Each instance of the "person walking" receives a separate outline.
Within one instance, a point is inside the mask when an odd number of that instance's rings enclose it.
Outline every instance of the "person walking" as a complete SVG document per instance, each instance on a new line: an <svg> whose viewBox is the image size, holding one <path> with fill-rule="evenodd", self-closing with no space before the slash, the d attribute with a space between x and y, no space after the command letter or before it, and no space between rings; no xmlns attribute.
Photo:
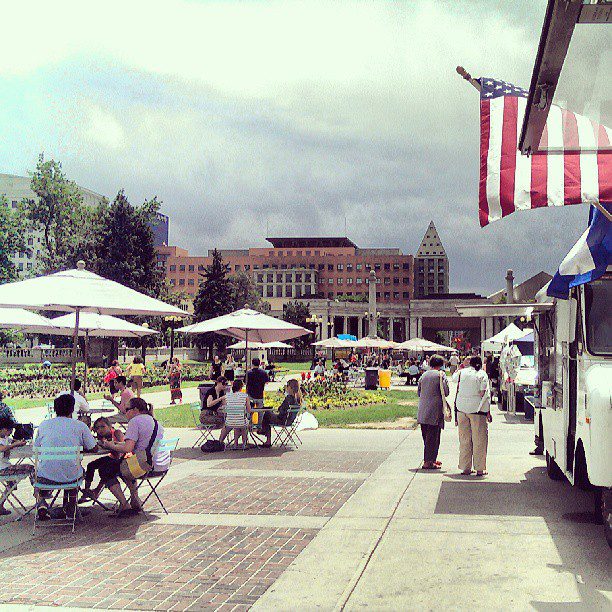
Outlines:
<svg viewBox="0 0 612 612"><path fill-rule="evenodd" d="M492 420L490 410L490 388L488 376L482 368L482 359L478 356L472 356L469 361L469 365L455 373L452 380L457 382L457 392L455 400L455 416L458 429L460 449L459 460L459 468L463 475L471 475L475 467L477 477L487 475L486 463L488 442L488 424Z"/></svg>
<svg viewBox="0 0 612 612"><path fill-rule="evenodd" d="M444 427L445 415L445 399L449 393L449 387L446 375L442 370L444 363L443 357L434 354L429 361L430 369L423 373L418 382L417 391L419 398L417 421L420 426L424 444L424 456L423 469L440 469L442 464L437 459L440 441L441 431Z"/></svg>
<svg viewBox="0 0 612 612"><path fill-rule="evenodd" d="M181 385L182 369L178 357L174 357L174 358L168 367L168 374L171 399L171 405L175 404L177 399L182 404L182 394Z"/></svg>
<svg viewBox="0 0 612 612"><path fill-rule="evenodd" d="M147 371L143 360L141 356L135 356L131 364L129 364L126 370L126 376L132 380L132 389L134 390L137 397L141 397L143 385L143 378Z"/></svg>

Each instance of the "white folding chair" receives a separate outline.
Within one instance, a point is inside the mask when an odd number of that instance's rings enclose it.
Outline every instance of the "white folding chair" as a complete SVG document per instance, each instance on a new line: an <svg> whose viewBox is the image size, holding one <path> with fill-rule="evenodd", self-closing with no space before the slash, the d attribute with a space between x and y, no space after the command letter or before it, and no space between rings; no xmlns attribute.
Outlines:
<svg viewBox="0 0 612 612"><path fill-rule="evenodd" d="M302 406L290 406L287 415L285 424L281 425L273 425L273 429L275 433L273 444L279 442L281 447L287 447L291 444L297 448L302 442L297 432L297 427L299 423L300 417L304 409Z"/></svg>
<svg viewBox="0 0 612 612"><path fill-rule="evenodd" d="M146 484L150 489L147 495L141 503L143 508L151 496L155 496L165 513L169 514L163 503L157 491L157 490L167 475L172 463L174 450L178 447L179 437L170 439L163 439L155 444L152 449L152 454L153 458L168 453L169 455L169 461L167 469L159 472L154 470L146 474L138 479L137 492Z"/></svg>
<svg viewBox="0 0 612 612"><path fill-rule="evenodd" d="M195 448L202 445L204 443L209 440L214 440L213 430L220 428L215 425L201 424L199 417L201 413L200 403L193 403L190 407L192 414L195 428L199 433L199 437L190 448Z"/></svg>
<svg viewBox="0 0 612 612"><path fill-rule="evenodd" d="M82 449L79 447L34 447L34 461L35 471L34 490L40 492L51 492L51 499L50 503L44 502L50 513L55 502L61 492L73 492L74 497L72 517L67 514L65 519L53 520L51 524L56 525L71 525L73 533L74 532L78 510L77 501L79 490L83 482L83 476L73 482L64 484L44 484L37 481L37 475L41 463L52 462L73 462L80 466L82 459ZM36 529L38 520L38 510L42 502L37 502L34 507L34 533Z"/></svg>
<svg viewBox="0 0 612 612"><path fill-rule="evenodd" d="M7 502L17 513L21 510L24 516L28 511L26 507L17 496L16 493L19 483L29 477L30 473L26 466L12 466L13 468L8 474L0 474L0 506Z"/></svg>

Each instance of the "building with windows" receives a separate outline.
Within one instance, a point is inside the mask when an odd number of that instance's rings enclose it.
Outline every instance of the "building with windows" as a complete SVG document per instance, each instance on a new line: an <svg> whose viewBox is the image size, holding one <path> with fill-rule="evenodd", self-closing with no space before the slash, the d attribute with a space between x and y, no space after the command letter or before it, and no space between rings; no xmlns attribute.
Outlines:
<svg viewBox="0 0 612 612"><path fill-rule="evenodd" d="M169 242L169 218L167 215L160 213L156 213L156 222L151 224L151 228L154 240L154 246L166 246Z"/></svg>
<svg viewBox="0 0 612 612"><path fill-rule="evenodd" d="M437 294L447 294L449 290L449 264L447 256L433 221L431 221L415 257L414 262L415 269L414 274L415 283L414 290L414 297L419 298Z"/></svg>
<svg viewBox="0 0 612 612"><path fill-rule="evenodd" d="M224 262L229 265L231 273L246 273L251 276L263 298L270 302L273 310L282 310L282 304L292 299L306 298L334 300L367 301L369 274L373 269L377 277L377 299L379 303L402 304L409 302L414 292L413 255L403 253L399 248L360 248L347 237L279 237L267 239L271 246L246 249L220 250ZM157 247L159 267L164 269L167 282L177 291L183 291L192 298L196 295L201 276L212 261L212 250L204 257L191 256L185 249L174 246ZM448 287L448 276L444 285Z"/></svg>
<svg viewBox="0 0 612 612"><path fill-rule="evenodd" d="M0 196L6 197L6 206L16 209L21 201L34 199L36 196L30 188L31 178L8 174L0 174ZM10 258L15 264L20 274L26 274L31 271L35 270L41 247L42 231L29 231L26 237L26 251L13 253ZM85 188L78 187L83 199L84 206L97 206L105 197Z"/></svg>

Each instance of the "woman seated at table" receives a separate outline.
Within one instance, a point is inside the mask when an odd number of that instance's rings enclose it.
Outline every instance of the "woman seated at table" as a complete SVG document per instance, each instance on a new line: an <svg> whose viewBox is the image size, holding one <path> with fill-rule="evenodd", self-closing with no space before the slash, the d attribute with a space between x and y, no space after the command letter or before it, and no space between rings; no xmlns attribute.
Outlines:
<svg viewBox="0 0 612 612"><path fill-rule="evenodd" d="M101 440L97 443L100 448L123 454L133 453L141 466L149 460L145 455L154 443L163 440L164 428L150 415L150 408L144 399L135 397L130 400L126 413L128 423L123 442L116 442L105 440ZM140 512L142 505L137 493L137 484L135 480L130 474L129 465L126 458L106 465L100 471L100 478L104 480L108 488L117 499L120 505L117 516L123 518ZM150 470L157 472L167 471L170 458L168 453L158 453L151 457ZM119 483L118 476L124 480L130 492L130 502L129 505Z"/></svg>
<svg viewBox="0 0 612 612"><path fill-rule="evenodd" d="M270 411L264 413L262 420L261 430L266 436L266 441L263 446L270 447L271 443L272 425L286 426L291 424L295 418L296 413L289 414L290 407L301 406L302 400L302 394L300 388L300 382L296 379L291 379L287 381L286 390L286 395L277 412Z"/></svg>
<svg viewBox="0 0 612 612"><path fill-rule="evenodd" d="M232 385L232 393L228 394L225 399L225 409L226 415L225 420L225 424L221 432L220 441L222 442L231 430L234 430L234 444L237 448L238 442L238 438L242 436L244 446L246 447L247 441L248 415L252 412L248 395L243 391L244 383L242 380L235 380Z"/></svg>
<svg viewBox="0 0 612 612"><path fill-rule="evenodd" d="M226 391L227 381L225 377L221 376L216 379L214 386L207 391L203 400L203 405L200 414L200 422L204 425L219 428L223 427L225 421L225 417L219 410L225 405L226 397Z"/></svg>

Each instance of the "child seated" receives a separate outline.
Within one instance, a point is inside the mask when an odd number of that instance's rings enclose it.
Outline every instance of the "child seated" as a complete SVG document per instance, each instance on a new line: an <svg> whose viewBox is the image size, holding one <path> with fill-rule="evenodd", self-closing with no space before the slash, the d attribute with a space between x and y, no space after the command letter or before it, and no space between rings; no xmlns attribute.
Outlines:
<svg viewBox="0 0 612 612"><path fill-rule="evenodd" d="M14 441L11 436L14 428L14 422L7 417L0 417L0 476L11 476L19 474L26 474L30 475L34 469L32 465L12 465L10 461L10 455L11 449L27 444L26 440L20 440ZM8 515L12 512L5 508L4 505L9 495L9 491L14 485L16 481L5 481L8 487L0 497L0 516Z"/></svg>
<svg viewBox="0 0 612 612"><path fill-rule="evenodd" d="M226 396L226 401L225 408L226 414L225 425L221 433L220 441L223 441L230 431L234 429L234 444L237 448L239 436L242 436L244 447L247 443L248 414L252 411L247 393L242 391L244 384L242 380L235 380L232 385L232 392Z"/></svg>
<svg viewBox="0 0 612 612"><path fill-rule="evenodd" d="M107 473L110 468L115 474L114 468L114 464L121 461L124 455L113 450L109 455L103 456L89 463L86 468L83 494L79 502L80 504L88 498L93 499L97 499L106 483ZM115 442L124 442L124 434L119 430L113 428L109 419L105 417L100 417L94 423L93 430L96 435L98 440L105 440ZM96 488L92 490L91 487L96 469L99 473L100 481Z"/></svg>

